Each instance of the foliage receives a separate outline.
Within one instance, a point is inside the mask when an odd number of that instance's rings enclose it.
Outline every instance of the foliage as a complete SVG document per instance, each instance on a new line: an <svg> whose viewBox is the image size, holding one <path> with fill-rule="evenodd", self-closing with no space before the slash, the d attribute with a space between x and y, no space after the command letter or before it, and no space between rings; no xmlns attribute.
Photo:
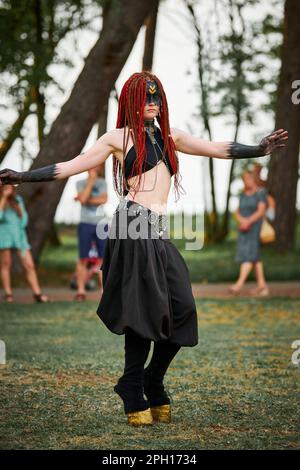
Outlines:
<svg viewBox="0 0 300 470"><path fill-rule="evenodd" d="M49 69L49 65L54 64L73 66L72 58L62 55L57 46L72 31L74 39L76 30L85 28L89 29L96 13L91 7L98 7L99 17L101 13L100 7L104 0L20 0L16 1L10 0L2 0L0 10L0 85L2 89L2 96L6 95L9 103L3 101L2 108L21 108L27 96L34 87L37 87L42 94L50 84L55 85L56 89L62 92L63 90Z"/></svg>
<svg viewBox="0 0 300 470"><path fill-rule="evenodd" d="M214 118L223 116L232 129L232 138L227 140L237 140L242 126L246 124L254 124L260 111L274 112L280 62L279 57L279 50L282 39L282 29L283 15L279 7L283 2L277 0L267 7L267 11L261 21L257 21L261 0L253 0L249 3L236 0L213 1L208 9L203 3L186 0L187 8L191 14L194 32L194 40L197 45L197 65L199 73L199 93L200 103L198 115L201 117L204 131L210 140L214 140L213 131ZM209 161L211 198L205 209L212 212L214 223L209 224L208 217L208 235L212 241L224 239L228 235L229 205L232 182L238 177L247 160L232 161L229 174L225 213L222 221L218 221L218 213L216 205L216 195L213 166L215 162ZM261 132L256 139L263 137Z"/></svg>
<svg viewBox="0 0 300 470"><path fill-rule="evenodd" d="M200 115L205 119L207 113L209 117L224 116L228 117L228 124L234 124L234 128L242 123L253 123L258 111L266 108L256 99L258 92L264 94L264 99L268 100L270 91L276 87L279 73L280 60L280 50L282 41L283 25L283 11L279 8L284 2L276 1L276 9L273 5L269 6L271 13L267 12L260 22L254 13L259 11L261 1L242 2L235 0L215 1L210 9L206 13L201 4L196 9L197 3L186 0L187 5L195 3L195 10L201 38L204 82L206 99L208 99L209 105L203 115L203 101L200 106ZM238 110L240 123L235 122Z"/></svg>

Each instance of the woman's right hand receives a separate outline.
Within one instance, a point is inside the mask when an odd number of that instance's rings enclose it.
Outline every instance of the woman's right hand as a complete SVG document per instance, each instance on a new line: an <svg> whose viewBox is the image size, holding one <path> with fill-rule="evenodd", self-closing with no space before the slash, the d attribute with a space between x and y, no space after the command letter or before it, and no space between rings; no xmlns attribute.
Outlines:
<svg viewBox="0 0 300 470"><path fill-rule="evenodd" d="M6 185L17 184L21 182L21 173L15 171L10 169L5 169L0 171L0 185Z"/></svg>
<svg viewBox="0 0 300 470"><path fill-rule="evenodd" d="M243 232L246 232L250 230L251 226L251 225L246 218L242 218L240 221L239 230Z"/></svg>

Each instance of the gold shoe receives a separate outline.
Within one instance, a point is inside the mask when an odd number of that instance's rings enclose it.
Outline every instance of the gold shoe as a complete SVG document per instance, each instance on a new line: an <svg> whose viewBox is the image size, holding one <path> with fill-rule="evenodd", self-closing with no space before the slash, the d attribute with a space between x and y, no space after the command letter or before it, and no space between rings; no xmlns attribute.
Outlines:
<svg viewBox="0 0 300 470"><path fill-rule="evenodd" d="M128 420L128 424L134 426L148 425L152 425L153 423L153 419L150 408L147 409L143 411L131 412L127 413Z"/></svg>
<svg viewBox="0 0 300 470"><path fill-rule="evenodd" d="M171 422L171 408L170 404L166 404L166 405L151 407L151 412L153 419L156 422L169 423Z"/></svg>

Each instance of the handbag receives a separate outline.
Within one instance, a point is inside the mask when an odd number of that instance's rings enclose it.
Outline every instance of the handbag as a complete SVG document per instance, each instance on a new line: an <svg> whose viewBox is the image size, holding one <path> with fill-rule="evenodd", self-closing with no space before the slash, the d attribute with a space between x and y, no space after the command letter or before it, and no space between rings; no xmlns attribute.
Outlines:
<svg viewBox="0 0 300 470"><path fill-rule="evenodd" d="M264 218L263 221L260 232L260 240L262 244L266 244L271 243L276 240L276 234L274 229L271 224L270 224L266 218Z"/></svg>

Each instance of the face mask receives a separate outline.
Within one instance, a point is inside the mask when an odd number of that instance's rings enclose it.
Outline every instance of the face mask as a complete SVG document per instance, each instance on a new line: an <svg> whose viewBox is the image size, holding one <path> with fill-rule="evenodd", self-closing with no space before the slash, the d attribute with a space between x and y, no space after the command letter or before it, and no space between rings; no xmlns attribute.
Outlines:
<svg viewBox="0 0 300 470"><path fill-rule="evenodd" d="M154 80L151 80L147 81L147 87L146 94L147 92L146 99L146 105L148 105L151 103L152 103L158 106L161 106L161 96L160 91L155 81Z"/></svg>

